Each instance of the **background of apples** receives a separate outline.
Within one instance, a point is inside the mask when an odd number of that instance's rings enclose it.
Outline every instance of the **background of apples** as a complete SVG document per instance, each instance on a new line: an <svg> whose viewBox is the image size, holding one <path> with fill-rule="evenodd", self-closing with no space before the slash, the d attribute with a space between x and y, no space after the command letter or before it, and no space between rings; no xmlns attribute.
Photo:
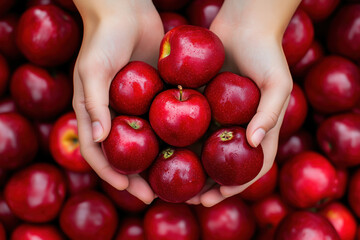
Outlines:
<svg viewBox="0 0 360 240"><path fill-rule="evenodd" d="M357 23L360 18L360 5L353 1L329 0L325 1L303 0L284 34L283 46L295 83L291 98L281 131L276 162L268 173L242 193L210 208L163 202L157 199L150 207L145 205L125 191L118 191L99 179L82 159L78 147L76 120L71 110L71 71L81 38L81 21L71 1L65 0L30 0L25 3L20 1L0 0L0 210L0 239L32 239L32 235L42 239L200 239L310 239L309 237L301 238L301 233L307 232L313 234L313 239L359 239L360 195L360 82L359 68L360 48L360 28ZM208 27L222 4L221 0L168 1L154 0L163 20L166 31L175 26L185 23ZM40 45L29 40L39 32L29 26L40 9L47 16L36 24L47 28L42 33L44 38L51 39L48 44ZM61 39L52 38L61 28L64 33ZM45 19L53 24L42 24Z"/></svg>

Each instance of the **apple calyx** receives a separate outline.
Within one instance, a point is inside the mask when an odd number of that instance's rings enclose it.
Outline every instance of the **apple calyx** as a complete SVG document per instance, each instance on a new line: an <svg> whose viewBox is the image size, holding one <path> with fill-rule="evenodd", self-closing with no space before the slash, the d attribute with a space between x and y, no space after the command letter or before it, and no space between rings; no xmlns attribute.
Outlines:
<svg viewBox="0 0 360 240"><path fill-rule="evenodd" d="M233 132L231 131L225 131L221 133L220 136L221 141L228 141L232 139L233 137Z"/></svg>
<svg viewBox="0 0 360 240"><path fill-rule="evenodd" d="M69 130L64 133L62 138L62 142L67 150L69 151L67 152L72 152L77 148L79 147L79 141L78 136L74 130Z"/></svg>
<svg viewBox="0 0 360 240"><path fill-rule="evenodd" d="M169 158L173 155L174 151L174 149L170 148L167 149L163 151L162 152L163 156L165 159Z"/></svg>
<svg viewBox="0 0 360 240"><path fill-rule="evenodd" d="M182 101L183 99L182 100L183 89L181 85L178 85L178 87L180 94L179 100Z"/></svg>

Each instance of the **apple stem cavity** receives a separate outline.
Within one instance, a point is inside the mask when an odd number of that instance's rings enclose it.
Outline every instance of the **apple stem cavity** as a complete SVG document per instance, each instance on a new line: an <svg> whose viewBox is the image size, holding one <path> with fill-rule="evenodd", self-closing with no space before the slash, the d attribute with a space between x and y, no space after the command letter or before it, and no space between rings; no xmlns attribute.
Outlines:
<svg viewBox="0 0 360 240"><path fill-rule="evenodd" d="M165 159L166 159L172 156L174 152L174 149L169 148L165 150L162 152L162 153Z"/></svg>
<svg viewBox="0 0 360 240"><path fill-rule="evenodd" d="M181 85L178 85L178 87L180 94L179 100L182 101L182 99L183 89Z"/></svg>
<svg viewBox="0 0 360 240"><path fill-rule="evenodd" d="M228 131L224 131L224 132L220 134L220 137L221 141L228 141L232 139L233 137L233 132L229 131L228 133Z"/></svg>

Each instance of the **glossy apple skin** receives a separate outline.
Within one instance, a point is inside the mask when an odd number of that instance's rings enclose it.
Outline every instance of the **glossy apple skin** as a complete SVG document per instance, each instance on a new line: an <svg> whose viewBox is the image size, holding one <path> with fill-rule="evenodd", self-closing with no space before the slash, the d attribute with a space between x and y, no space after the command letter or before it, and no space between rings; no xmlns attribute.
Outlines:
<svg viewBox="0 0 360 240"><path fill-rule="evenodd" d="M327 39L328 47L331 52L345 56L357 61L360 57L360 37L359 24L358 24L360 17L360 4L349 4L341 7L329 25L328 37Z"/></svg>
<svg viewBox="0 0 360 240"><path fill-rule="evenodd" d="M336 171L337 177L335 181L335 184L333 188L334 195L334 199L341 199L344 195L346 191L348 186L349 174L347 169L345 168L336 168Z"/></svg>
<svg viewBox="0 0 360 240"><path fill-rule="evenodd" d="M209 28L212 22L216 16L220 9L224 1L225 0L193 0L189 5L186 10L191 25L194 25L206 28Z"/></svg>
<svg viewBox="0 0 360 240"><path fill-rule="evenodd" d="M163 83L158 74L155 68L144 62L136 61L129 63L117 73L111 84L109 94L111 107L119 114L140 116L148 112L151 103L156 94L157 94L164 88Z"/></svg>
<svg viewBox="0 0 360 240"><path fill-rule="evenodd" d="M145 239L150 240L199 240L199 227L195 217L188 205L182 204L177 204L169 203L161 201L157 201L156 203L151 206L145 214L144 219L144 225Z"/></svg>
<svg viewBox="0 0 360 240"><path fill-rule="evenodd" d="M211 110L207 100L202 94L195 90L191 89L183 89L181 95L179 89L169 89L158 94L152 102L149 113L149 120L152 127L155 132L162 140L171 145L177 147L183 147L188 146L194 143L202 137L208 129L211 119Z"/></svg>
<svg viewBox="0 0 360 240"><path fill-rule="evenodd" d="M248 182L257 176L263 165L263 151L261 145L255 148L250 146L246 139L246 132L244 128L235 126L220 129L211 134L205 142L202 151L201 160L207 174L214 180L221 185L226 185L230 186L241 185Z"/></svg>
<svg viewBox="0 0 360 240"><path fill-rule="evenodd" d="M8 84L10 76L10 71L9 66L7 62L7 61L4 56L0 54L0 96L3 96L5 92L7 89Z"/></svg>
<svg viewBox="0 0 360 240"><path fill-rule="evenodd" d="M292 91L290 97L289 103L284 116L283 122L280 129L279 137L281 138L285 138L289 137L301 128L306 118L308 110L308 105L303 91L300 86L295 83L294 82Z"/></svg>
<svg viewBox="0 0 360 240"><path fill-rule="evenodd" d="M144 211L148 206L143 202L125 190L121 191L116 189L106 182L102 180L101 184L101 188L106 195L113 201L116 206L117 207L126 212L135 213L139 213Z"/></svg>
<svg viewBox="0 0 360 240"><path fill-rule="evenodd" d="M6 200L12 212L20 218L28 222L41 223L53 220L58 214L65 198L66 192L66 186L63 174L59 169L52 165L45 163L38 163L30 166L15 173L10 179L6 185L4 191Z"/></svg>
<svg viewBox="0 0 360 240"><path fill-rule="evenodd" d="M298 154L284 164L280 171L279 183L281 195L287 203L295 207L302 208L307 208L320 206L334 197L333 187L334 187L336 177L337 178L335 169L327 159L317 152L308 151Z"/></svg>
<svg viewBox="0 0 360 240"><path fill-rule="evenodd" d="M317 140L321 148L328 158L338 167L348 167L355 166L360 164L360 114L350 113L345 113L343 114L335 115L328 118L319 125L317 132Z"/></svg>
<svg viewBox="0 0 360 240"><path fill-rule="evenodd" d="M292 75L298 82L303 80L303 79L306 75L311 67L319 61L324 55L324 50L320 43L318 41L314 40L306 53L295 65L290 68Z"/></svg>
<svg viewBox="0 0 360 240"><path fill-rule="evenodd" d="M320 61L310 70L305 79L304 87L307 98L314 109L319 112L327 114L350 110L354 107L359 99L360 95L358 94L360 90L360 72L357 66L350 61L342 57L333 55L326 56Z"/></svg>
<svg viewBox="0 0 360 240"><path fill-rule="evenodd" d="M318 22L323 20L329 17L339 4L340 0L302 0L299 6L300 8L306 12L313 21Z"/></svg>
<svg viewBox="0 0 360 240"><path fill-rule="evenodd" d="M275 237L276 240L340 240L340 239L336 231L327 219L320 215L319 214L306 211L298 211L289 214L281 221L277 229Z"/></svg>
<svg viewBox="0 0 360 240"><path fill-rule="evenodd" d="M294 156L300 153L305 151L314 150L315 148L315 142L313 137L308 131L304 129L300 129L300 130L293 134L289 137L284 139L280 139L279 141L277 153L276 158L276 162L281 165Z"/></svg>
<svg viewBox="0 0 360 240"><path fill-rule="evenodd" d="M24 223L16 228L13 232L11 236L11 240L50 240L48 239L55 240L65 240L65 238L55 226L49 224L43 225L39 225Z"/></svg>
<svg viewBox="0 0 360 240"><path fill-rule="evenodd" d="M0 197L0 222L4 225L5 229L6 229L11 232L11 231L19 225L21 221L11 210L5 199L5 198L1 192Z"/></svg>
<svg viewBox="0 0 360 240"><path fill-rule="evenodd" d="M67 170L65 170L64 173L67 188L69 196L70 195L74 195L79 193L83 191L95 189L99 184L100 181L98 176L94 171L84 172L75 172Z"/></svg>
<svg viewBox="0 0 360 240"><path fill-rule="evenodd" d="M18 46L20 50L26 57L30 61L35 64L42 66L56 66L64 63L70 59L77 51L80 40L80 32L78 27L72 16L67 13L55 5L39 5L28 9L23 13L18 22L16 40Z"/></svg>
<svg viewBox="0 0 360 240"><path fill-rule="evenodd" d="M288 63L290 67L294 65L305 55L312 43L314 36L314 30L312 22L308 15L301 9L297 9L289 23L284 33L282 41L282 47Z"/></svg>
<svg viewBox="0 0 360 240"><path fill-rule="evenodd" d="M12 60L17 59L19 59L21 55L19 48L17 47L15 39L16 39L16 28L18 24L18 20L19 20L18 16L13 14L9 14L0 18L0 51L3 55Z"/></svg>
<svg viewBox="0 0 360 240"><path fill-rule="evenodd" d="M164 28L164 33L166 33L172 29L178 26L184 25L188 25L189 24L187 19L183 16L175 12L160 12L159 14L161 18Z"/></svg>
<svg viewBox="0 0 360 240"><path fill-rule="evenodd" d="M354 214L358 217L360 217L360 204L359 206L360 198L360 171L359 169L355 171L351 177L349 183L347 195L348 202Z"/></svg>
<svg viewBox="0 0 360 240"><path fill-rule="evenodd" d="M159 144L156 136L149 123L144 119L133 116L126 116L122 115L116 117L112 120L110 133L106 139L102 143L102 148L107 159L114 169L123 174L133 174L141 172L148 168L158 155L159 151Z"/></svg>
<svg viewBox="0 0 360 240"><path fill-rule="evenodd" d="M248 240L253 236L255 229L255 221L251 211L249 207L237 196L232 196L234 197L228 198L217 204L213 206L208 208L201 206L197 207L197 215L199 222L201 230L201 239L204 240L233 240L237 239Z"/></svg>
<svg viewBox="0 0 360 240"><path fill-rule="evenodd" d="M182 148L169 148L161 152L149 170L149 182L151 187L157 196L165 201L175 203L185 202L200 192L204 185L206 180L206 176L198 156L190 150Z"/></svg>
<svg viewBox="0 0 360 240"><path fill-rule="evenodd" d="M173 11L178 10L185 6L190 0L153 0L153 3L158 10L165 11Z"/></svg>
<svg viewBox="0 0 360 240"><path fill-rule="evenodd" d="M219 74L207 84L205 89L204 94L208 101L211 109L212 118L221 125L240 125L248 123L255 114L260 100L260 91L256 84L251 79L229 72L223 72Z"/></svg>
<svg viewBox="0 0 360 240"><path fill-rule="evenodd" d="M71 197L67 200L60 214L59 222L62 230L70 239L100 239L105 240L110 239L114 236L118 222L118 216L115 208L111 201L101 193L94 191L85 191Z"/></svg>
<svg viewBox="0 0 360 240"><path fill-rule="evenodd" d="M0 100L0 113L18 113L18 111L16 107L16 105L13 99L9 97L6 97Z"/></svg>
<svg viewBox="0 0 360 240"><path fill-rule="evenodd" d="M160 75L165 82L174 85L181 85L187 88L197 88L204 85L212 79L219 71L224 63L225 55L224 47L219 37L207 29L196 26L183 25L175 28L165 34L160 46L160 53L158 63L158 68Z"/></svg>
<svg viewBox="0 0 360 240"><path fill-rule="evenodd" d="M20 115L16 113L2 113L0 116L0 167L4 169L15 169L25 165L33 160L38 150L38 143L35 132L30 122L26 119Z"/></svg>
<svg viewBox="0 0 360 240"><path fill-rule="evenodd" d="M56 118L71 105L72 93L72 84L70 79L64 74L60 72L52 75L45 69L32 64L24 64L17 68L13 74L10 84L10 88L11 94L19 110L27 116L34 119L41 120L47 120Z"/></svg>
<svg viewBox="0 0 360 240"><path fill-rule="evenodd" d="M63 115L58 119L56 121L50 134L50 152L52 156L59 165L66 169L71 171L82 172L87 172L92 170L90 166L81 155L79 142L78 135L78 130L76 117L74 112L70 112Z"/></svg>
<svg viewBox="0 0 360 240"><path fill-rule="evenodd" d="M124 219L123 219L122 223L121 223L117 234L115 238L115 240L145 240L145 236L144 232L143 221L139 218L132 217L128 217Z"/></svg>
<svg viewBox="0 0 360 240"><path fill-rule="evenodd" d="M333 226L337 232L341 240L352 240L355 238L356 234L357 226L357 222L355 218L351 212L346 206L339 202L332 202L334 203L330 203L320 210L320 214L327 218L329 221Z"/></svg>

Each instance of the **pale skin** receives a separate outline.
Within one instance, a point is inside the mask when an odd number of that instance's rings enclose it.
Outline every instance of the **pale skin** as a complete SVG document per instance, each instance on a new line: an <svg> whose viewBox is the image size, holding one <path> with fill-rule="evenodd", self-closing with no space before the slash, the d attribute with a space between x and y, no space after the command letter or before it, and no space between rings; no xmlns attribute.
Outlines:
<svg viewBox="0 0 360 240"><path fill-rule="evenodd" d="M85 159L101 178L119 190L126 190L147 204L151 203L156 197L147 182L137 174L128 176L120 174L111 167L103 154L99 143L107 137L111 127L111 119L109 106L109 88L111 81L118 71L130 61L139 60L149 63L156 67L160 43L164 34L161 20L158 13L150 0L135 0L131 1L109 0L100 1L94 0L74 0L83 20L84 26L84 36L81 48L74 68L74 91L73 106L77 117L81 151ZM187 202L211 207L228 197L238 194L267 172L271 168L276 154L279 131L288 102L292 87L292 80L281 45L282 36L300 0L225 0L224 4L211 26L210 30L217 34L223 42L226 52L226 60L223 70L228 70L252 78L261 90L261 100L256 114L247 127L247 141L254 147L261 144L264 152L264 164L262 170L255 179L245 185L237 186L219 186L208 181L202 192Z"/></svg>

